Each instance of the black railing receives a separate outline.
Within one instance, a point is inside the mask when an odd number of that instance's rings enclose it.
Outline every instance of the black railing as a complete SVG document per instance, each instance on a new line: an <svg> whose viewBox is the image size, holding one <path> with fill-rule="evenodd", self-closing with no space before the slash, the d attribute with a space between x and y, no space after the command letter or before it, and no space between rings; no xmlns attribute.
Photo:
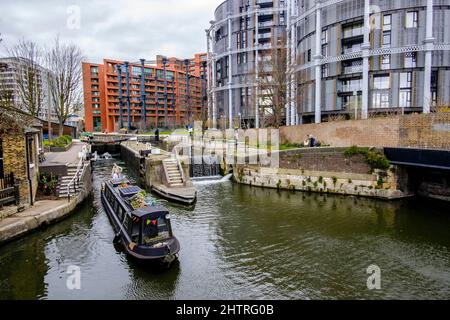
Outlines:
<svg viewBox="0 0 450 320"><path fill-rule="evenodd" d="M13 203L16 205L19 205L20 198L19 189L19 185L15 182L17 182L14 177L14 173L11 173L6 175L2 178L0 178L0 206L7 205Z"/></svg>

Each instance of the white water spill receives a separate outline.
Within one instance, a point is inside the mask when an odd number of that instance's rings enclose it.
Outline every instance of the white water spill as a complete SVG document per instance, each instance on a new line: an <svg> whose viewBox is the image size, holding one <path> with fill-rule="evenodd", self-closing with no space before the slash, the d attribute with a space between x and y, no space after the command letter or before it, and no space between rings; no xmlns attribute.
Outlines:
<svg viewBox="0 0 450 320"><path fill-rule="evenodd" d="M232 174L228 174L228 175L221 177L223 176L212 176L195 178L191 178L192 181L194 185L205 185L222 183L230 181L232 177Z"/></svg>

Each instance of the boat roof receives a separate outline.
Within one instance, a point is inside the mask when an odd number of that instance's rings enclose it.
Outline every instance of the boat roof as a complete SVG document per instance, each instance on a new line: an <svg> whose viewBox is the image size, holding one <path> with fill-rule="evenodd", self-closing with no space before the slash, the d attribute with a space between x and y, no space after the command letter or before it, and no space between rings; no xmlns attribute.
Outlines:
<svg viewBox="0 0 450 320"><path fill-rule="evenodd" d="M152 218L157 218L161 216L161 215L165 215L169 213L168 209L165 208L161 206L145 206L147 207L137 209L132 212L133 215L140 218L144 216L145 216L151 215Z"/></svg>

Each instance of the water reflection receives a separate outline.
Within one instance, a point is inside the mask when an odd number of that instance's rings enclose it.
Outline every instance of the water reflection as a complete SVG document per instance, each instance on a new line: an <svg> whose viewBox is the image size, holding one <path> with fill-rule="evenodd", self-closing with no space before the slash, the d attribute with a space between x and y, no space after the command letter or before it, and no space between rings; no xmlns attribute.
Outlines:
<svg viewBox="0 0 450 320"><path fill-rule="evenodd" d="M194 208L190 209L166 203L171 212L174 232L181 243L179 262L167 271L151 270L128 259L122 250L118 250L112 243L114 233L100 202L99 193L101 182L111 174L111 164L101 164L95 168L94 184L96 189L93 199L82 206L75 215L55 225L0 248L0 299L11 299L233 299L247 298L254 299L325 299L450 298L450 217L448 204L419 200L388 202L359 198L286 192L242 186L230 183L197 184L199 198ZM382 291L369 291L366 287L366 268L375 263L382 269ZM66 289L67 269L69 265L81 266L81 291ZM132 181L136 178L125 169L125 173Z"/></svg>

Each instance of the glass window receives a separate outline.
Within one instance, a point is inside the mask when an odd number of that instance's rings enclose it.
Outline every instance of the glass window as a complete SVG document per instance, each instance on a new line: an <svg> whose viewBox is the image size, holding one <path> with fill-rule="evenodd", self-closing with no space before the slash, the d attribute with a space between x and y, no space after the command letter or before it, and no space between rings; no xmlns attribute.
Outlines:
<svg viewBox="0 0 450 320"><path fill-rule="evenodd" d="M385 31L389 31L391 30L392 22L392 16L390 15L384 15L383 20L383 30Z"/></svg>
<svg viewBox="0 0 450 320"><path fill-rule="evenodd" d="M389 89L390 87L390 77L385 75L381 76L374 76L374 89L379 90Z"/></svg>
<svg viewBox="0 0 450 320"><path fill-rule="evenodd" d="M143 243L148 244L166 239L170 236L168 227L167 222L164 218L152 219L149 217L145 217L147 218L142 219L143 227Z"/></svg>
<svg viewBox="0 0 450 320"><path fill-rule="evenodd" d="M391 47L391 31L386 31L384 32L383 33L382 45L384 48L388 48Z"/></svg>
<svg viewBox="0 0 450 320"><path fill-rule="evenodd" d="M389 92L387 91L376 91L378 92L374 92L373 95L372 108L377 109L386 109L390 107L390 103Z"/></svg>
<svg viewBox="0 0 450 320"><path fill-rule="evenodd" d="M400 74L400 88L411 88L412 86L412 72L406 72Z"/></svg>
<svg viewBox="0 0 450 320"><path fill-rule="evenodd" d="M386 70L390 69L391 61L391 56L389 55L383 55L381 59L381 68L382 70Z"/></svg>
<svg viewBox="0 0 450 320"><path fill-rule="evenodd" d="M399 102L399 106L402 108L410 108L412 105L412 90L410 89L401 89L400 91Z"/></svg>
<svg viewBox="0 0 450 320"><path fill-rule="evenodd" d="M411 53L406 53L404 57L404 67L407 68L415 68L417 65L417 56L416 52L409 52Z"/></svg>
<svg viewBox="0 0 450 320"><path fill-rule="evenodd" d="M407 12L406 17L406 28L417 28L418 26L418 12L416 11L410 11L412 12Z"/></svg>

